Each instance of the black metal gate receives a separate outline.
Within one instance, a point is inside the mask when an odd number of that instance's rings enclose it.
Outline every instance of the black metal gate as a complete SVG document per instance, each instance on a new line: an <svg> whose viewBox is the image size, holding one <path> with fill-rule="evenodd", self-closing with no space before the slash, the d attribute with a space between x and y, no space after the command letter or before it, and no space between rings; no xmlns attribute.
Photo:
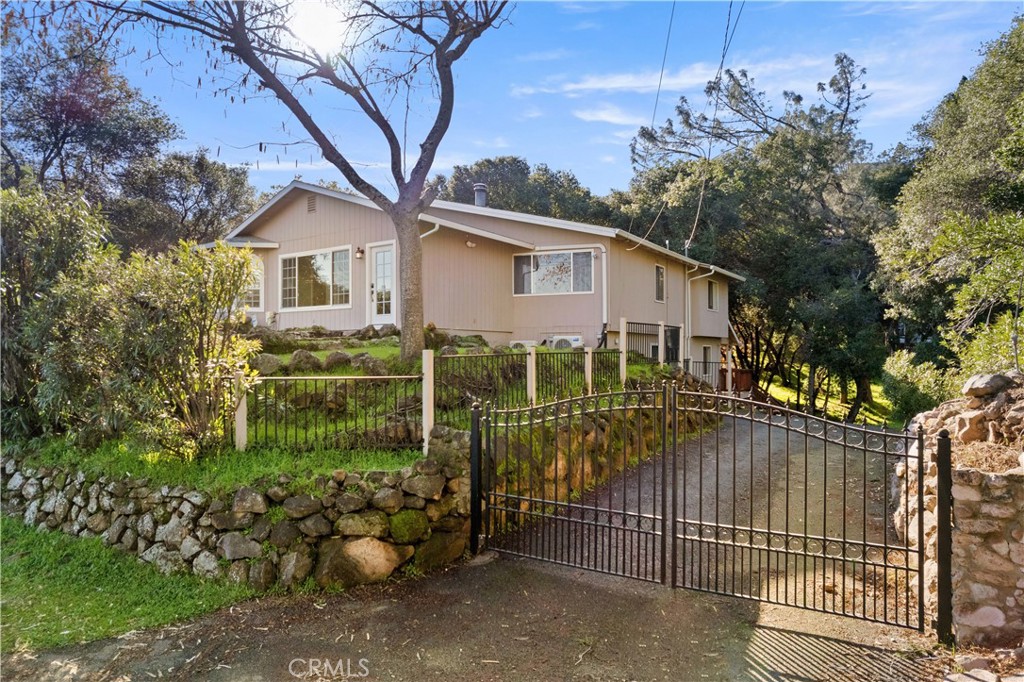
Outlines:
<svg viewBox="0 0 1024 682"><path fill-rule="evenodd" d="M475 411L474 497L481 502L472 533L499 551L663 584L771 602L923 630L923 533L922 436L840 423L730 395L690 392L664 387L583 397L522 409ZM895 483L900 480L916 481L916 491Z"/></svg>

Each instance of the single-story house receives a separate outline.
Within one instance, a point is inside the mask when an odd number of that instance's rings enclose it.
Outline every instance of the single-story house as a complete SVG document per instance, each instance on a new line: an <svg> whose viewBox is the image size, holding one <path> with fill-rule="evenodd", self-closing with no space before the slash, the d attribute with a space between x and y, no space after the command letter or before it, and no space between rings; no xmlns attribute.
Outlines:
<svg viewBox="0 0 1024 682"><path fill-rule="evenodd" d="M436 201L420 217L423 258L424 320L454 334L481 334L490 344L539 343L565 337L574 345L617 347L621 320L680 326L681 358L718 362L719 347L728 343L728 288L741 276L689 258L621 230L486 207L486 190L480 185L476 205ZM259 262L260 279L246 297L253 321L283 329L318 325L331 330L356 330L369 325L400 324L400 273L394 225L376 205L360 196L294 180L226 236L227 244L251 248Z"/></svg>

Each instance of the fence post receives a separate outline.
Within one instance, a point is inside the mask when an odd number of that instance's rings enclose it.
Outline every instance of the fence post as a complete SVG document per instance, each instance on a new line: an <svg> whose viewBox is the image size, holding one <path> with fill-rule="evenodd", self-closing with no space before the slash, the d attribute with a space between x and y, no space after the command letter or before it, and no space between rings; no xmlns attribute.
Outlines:
<svg viewBox="0 0 1024 682"><path fill-rule="evenodd" d="M726 347L727 347L726 360L726 384L725 388L728 394L733 394L733 362L731 342L727 342Z"/></svg>
<svg viewBox="0 0 1024 682"><path fill-rule="evenodd" d="M584 347L585 359L585 365L584 369L586 392L589 395L593 393L593 349L589 347Z"/></svg>
<svg viewBox="0 0 1024 682"><path fill-rule="evenodd" d="M423 434L423 451L424 457L428 455L430 435L435 422L435 411L434 352L430 349L423 349L422 354L422 415L421 419Z"/></svg>
<svg viewBox="0 0 1024 682"><path fill-rule="evenodd" d="M470 510L471 514L470 523L470 551L474 556L479 550L479 539L482 523L481 474L482 476L481 456L480 404L475 402L472 407L471 438L470 465L471 472L470 499Z"/></svg>
<svg viewBox="0 0 1024 682"><path fill-rule="evenodd" d="M233 389L238 399L234 417L235 439L235 449L239 451L244 451L247 446L247 416L248 412L247 405L247 391L243 384L243 373L237 370L234 375Z"/></svg>
<svg viewBox="0 0 1024 682"><path fill-rule="evenodd" d="M936 512L937 522L936 545L937 577L937 609L935 626L937 638L943 644L951 647L955 642L952 619L952 591L951 570L952 548L952 489L951 444L948 430L944 429L938 433L936 453L937 461L937 503Z"/></svg>
<svg viewBox="0 0 1024 682"><path fill-rule="evenodd" d="M665 354L665 325L664 321L658 321L658 364L663 366L665 363L666 352Z"/></svg>
<svg viewBox="0 0 1024 682"><path fill-rule="evenodd" d="M535 404L537 399L536 347L529 347L527 350L527 374L526 378L527 388L527 399L531 404Z"/></svg>
<svg viewBox="0 0 1024 682"><path fill-rule="evenodd" d="M625 386L627 377L627 361L628 339L628 325L626 317L621 317L619 328L619 383L620 387Z"/></svg>

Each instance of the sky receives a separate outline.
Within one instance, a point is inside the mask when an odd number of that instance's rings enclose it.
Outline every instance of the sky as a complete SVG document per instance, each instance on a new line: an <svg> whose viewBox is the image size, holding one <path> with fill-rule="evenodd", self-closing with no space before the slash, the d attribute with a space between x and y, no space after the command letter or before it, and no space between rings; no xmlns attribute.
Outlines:
<svg viewBox="0 0 1024 682"><path fill-rule="evenodd" d="M681 95L703 108L705 85L718 69L727 23L732 37L724 67L746 70L773 102L780 103L783 89L802 93L808 102L817 98L816 85L833 75L835 53L845 52L868 71L864 81L871 96L861 115L860 133L877 154L910 137L912 127L981 62L980 48L1009 29L1013 17L1024 12L1024 3L1018 2L612 2L526 2L516 4L504 26L486 33L456 65L455 115L430 175L450 173L453 166L499 155L512 155L559 170L569 170L597 196L626 187L633 176L629 146L639 127L670 118ZM202 55L167 41L159 58L144 33L133 36L137 52L124 60L125 75L179 125L185 135L170 146L184 151L206 146L228 164L249 164L251 182L261 190L288 183L298 174L306 181L333 180L346 186L340 172L322 160L280 103L268 98L214 97ZM317 114L343 153L389 196L395 194L384 167L387 152L371 124L344 102L324 97ZM336 33L312 3L302 5L297 31L314 43L334 40ZM409 130L417 131L416 102ZM205 73L207 85L197 88Z"/></svg>

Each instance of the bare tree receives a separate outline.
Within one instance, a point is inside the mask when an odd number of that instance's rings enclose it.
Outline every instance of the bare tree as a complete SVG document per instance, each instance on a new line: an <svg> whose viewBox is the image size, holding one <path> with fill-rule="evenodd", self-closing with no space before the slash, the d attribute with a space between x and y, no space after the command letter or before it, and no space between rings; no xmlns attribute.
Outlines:
<svg viewBox="0 0 1024 682"><path fill-rule="evenodd" d="M335 0L331 3L345 16L344 39L340 35L338 49L324 54L303 41L289 26L299 2L117 2L97 0L86 9L72 4L70 10L100 26L135 24L147 27L158 36L185 34L199 46L193 53L205 55L208 70L224 82L223 90L270 93L284 104L327 161L336 167L353 188L374 202L393 221L400 250L402 358L415 359L423 347L422 254L417 217L435 198L426 181L440 144L452 120L455 90L453 67L484 32L503 23L507 1L452 2L414 1L379 3L368 0ZM326 90L340 94L376 127L387 154L390 179L398 195L393 200L360 171L340 146L331 128L336 122L323 116L324 107L313 104ZM410 113L430 122L418 141L408 139ZM412 92L429 89L434 99L418 98L413 112Z"/></svg>

